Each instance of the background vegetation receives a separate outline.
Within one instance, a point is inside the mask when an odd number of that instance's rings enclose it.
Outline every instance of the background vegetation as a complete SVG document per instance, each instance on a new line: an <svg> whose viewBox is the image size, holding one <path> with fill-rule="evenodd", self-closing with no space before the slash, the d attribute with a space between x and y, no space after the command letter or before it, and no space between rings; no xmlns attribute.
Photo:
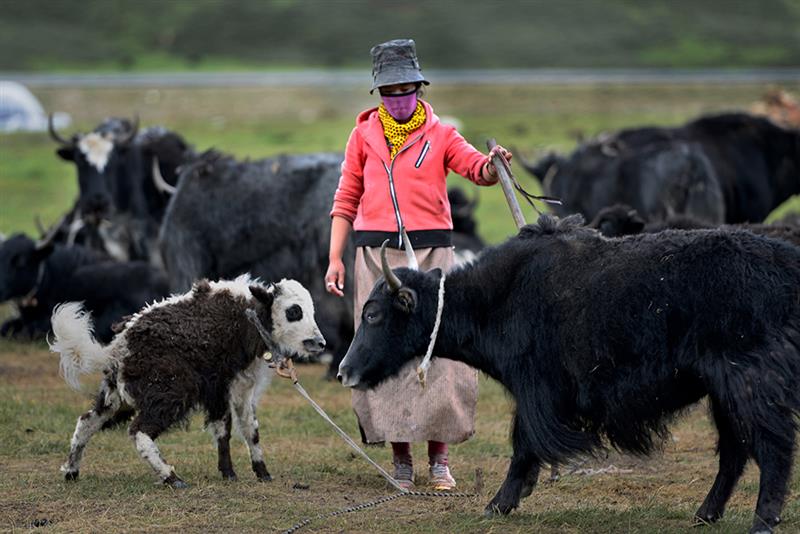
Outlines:
<svg viewBox="0 0 800 534"><path fill-rule="evenodd" d="M800 62L800 0L760 0L756 2L733 0L672 0L664 2L625 0L539 0L398 2L386 0L169 0L7 0L0 4L0 70L136 69L145 70L329 67L369 68L369 46L393 37L414 36L426 68L637 67L722 67L797 66Z"/></svg>
<svg viewBox="0 0 800 534"><path fill-rule="evenodd" d="M89 131L105 117L140 115L143 127L159 124L181 133L198 151L212 146L243 158L318 151L342 151L356 114L378 100L363 88L334 87L236 88L53 88L33 90L46 109L72 112L76 123L70 130ZM460 132L482 151L489 136L517 150L517 156L533 159L548 150L569 151L575 146L577 134L594 135L604 131L649 124L676 125L703 113L747 109L769 88L763 85L557 86L445 86L433 83L426 94L438 114L461 122ZM0 135L0 232L35 231L34 215L39 214L47 224L55 221L70 208L78 190L74 165L57 158L56 145L46 133ZM450 184L470 188L470 194L480 193L478 215L480 235L495 244L516 231L499 187L477 189L456 175L450 177ZM538 182L521 168L518 160L512 166L525 187L538 190ZM528 221L535 220L536 213L525 205ZM791 91L798 92L800 86L786 86ZM793 203L800 212L800 198Z"/></svg>

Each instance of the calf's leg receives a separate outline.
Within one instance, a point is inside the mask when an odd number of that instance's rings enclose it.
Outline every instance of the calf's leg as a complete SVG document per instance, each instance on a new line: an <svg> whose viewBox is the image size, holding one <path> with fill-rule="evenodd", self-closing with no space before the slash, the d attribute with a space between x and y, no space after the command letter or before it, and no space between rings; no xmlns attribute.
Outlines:
<svg viewBox="0 0 800 534"><path fill-rule="evenodd" d="M272 478L267 469L264 461L262 449L259 444L259 424L255 415L255 410L251 400L252 395L251 391L245 391L242 394L232 397L232 405L243 439L247 445L250 455L252 468L257 478L262 481L271 481Z"/></svg>
<svg viewBox="0 0 800 534"><path fill-rule="evenodd" d="M121 406L121 401L115 386L104 380L96 399L93 408L79 417L70 444L70 451L67 461L61 466L61 470L64 474L65 480L70 481L77 480L79 476L80 464L85 447L92 436L117 414Z"/></svg>
<svg viewBox="0 0 800 534"><path fill-rule="evenodd" d="M154 441L169 425L149 420L143 417L141 413L134 418L129 429L129 433L139 454L147 462L160 478L161 482L176 489L180 489L188 487L186 483L176 475L174 467L166 463Z"/></svg>
<svg viewBox="0 0 800 534"><path fill-rule="evenodd" d="M227 412L221 419L213 420L208 423L208 427L212 435L215 439L218 451L218 468L223 478L227 480L236 480L237 476L233 468L230 452L231 424L231 413Z"/></svg>

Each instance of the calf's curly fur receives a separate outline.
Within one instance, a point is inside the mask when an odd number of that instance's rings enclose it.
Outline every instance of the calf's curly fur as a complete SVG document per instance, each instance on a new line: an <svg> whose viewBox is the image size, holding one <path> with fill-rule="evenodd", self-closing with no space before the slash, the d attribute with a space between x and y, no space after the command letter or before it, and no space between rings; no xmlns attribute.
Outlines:
<svg viewBox="0 0 800 534"><path fill-rule="evenodd" d="M205 410L207 426L217 443L219 468L224 478L235 479L229 447L232 424L236 423L249 449L253 471L260 480L270 480L260 446L255 406L270 376L262 354L268 349L284 357L317 353L324 348L324 341L314 320L314 308L309 293L297 282L288 279L266 287L244 275L232 281L199 282L188 292L148 306L130 318L109 345L103 347L93 339L91 319L79 303L66 303L55 309L52 320L55 337L50 349L60 353L62 374L72 387L79 388L79 374L102 370L104 378L92 409L79 418L72 440L69 458L62 468L67 480L77 479L83 450L93 434L112 423L133 415L129 432L138 452L151 466L163 482L177 488L186 486L172 467L165 462L155 444L158 436L190 415L194 408ZM246 309L253 309L272 337L273 347L268 347L245 315Z"/></svg>

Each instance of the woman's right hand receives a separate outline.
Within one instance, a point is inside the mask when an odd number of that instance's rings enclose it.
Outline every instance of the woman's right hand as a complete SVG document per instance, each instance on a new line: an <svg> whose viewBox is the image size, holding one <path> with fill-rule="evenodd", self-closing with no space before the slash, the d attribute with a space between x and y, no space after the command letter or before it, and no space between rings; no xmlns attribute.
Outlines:
<svg viewBox="0 0 800 534"><path fill-rule="evenodd" d="M340 297L345 296L343 292L345 279L345 267L341 258L336 258L329 261L329 266L325 275L325 285L327 292L340 296Z"/></svg>

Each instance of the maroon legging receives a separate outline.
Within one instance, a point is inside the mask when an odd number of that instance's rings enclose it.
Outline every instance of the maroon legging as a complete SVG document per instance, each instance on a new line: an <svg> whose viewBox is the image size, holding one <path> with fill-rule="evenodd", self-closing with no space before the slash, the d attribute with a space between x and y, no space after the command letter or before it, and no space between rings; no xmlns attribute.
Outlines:
<svg viewBox="0 0 800 534"><path fill-rule="evenodd" d="M429 462L432 466L434 460L447 465L448 461L448 447L447 443L436 441L428 441L428 450ZM411 453L411 444L407 442L391 442L394 458L405 463L411 463L412 456Z"/></svg>

